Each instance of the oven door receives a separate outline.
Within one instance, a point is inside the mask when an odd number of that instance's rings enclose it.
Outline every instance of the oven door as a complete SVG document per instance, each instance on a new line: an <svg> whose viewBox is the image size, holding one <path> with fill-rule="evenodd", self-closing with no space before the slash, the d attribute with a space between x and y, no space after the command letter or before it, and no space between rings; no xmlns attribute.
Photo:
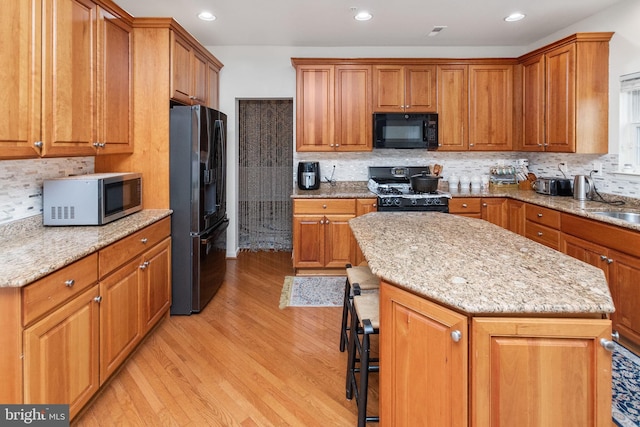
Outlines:
<svg viewBox="0 0 640 427"><path fill-rule="evenodd" d="M382 113L376 113L374 116L374 148L395 148L404 149L419 148L431 150L436 150L438 146L438 117L436 113L420 114Z"/></svg>

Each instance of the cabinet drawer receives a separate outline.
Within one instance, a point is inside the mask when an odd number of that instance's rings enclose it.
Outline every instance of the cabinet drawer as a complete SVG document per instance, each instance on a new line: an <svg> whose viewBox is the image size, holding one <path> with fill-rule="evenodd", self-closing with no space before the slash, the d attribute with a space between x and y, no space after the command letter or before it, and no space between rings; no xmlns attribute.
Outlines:
<svg viewBox="0 0 640 427"><path fill-rule="evenodd" d="M23 325L27 325L78 294L97 282L97 252L88 256L41 279L23 288Z"/></svg>
<svg viewBox="0 0 640 427"><path fill-rule="evenodd" d="M99 251L99 277L101 278L108 274L116 268L137 255L150 248L171 234L171 225L170 218L167 217L110 245L106 248Z"/></svg>
<svg viewBox="0 0 640 427"><path fill-rule="evenodd" d="M560 235L560 231L528 220L527 219L525 227L525 237L545 245L554 249L559 250Z"/></svg>
<svg viewBox="0 0 640 427"><path fill-rule="evenodd" d="M449 212L453 214L481 213L481 198L453 198L449 200Z"/></svg>
<svg viewBox="0 0 640 427"><path fill-rule="evenodd" d="M355 215L356 211L356 199L294 199L294 214L351 214Z"/></svg>
<svg viewBox="0 0 640 427"><path fill-rule="evenodd" d="M526 219L533 222L544 225L556 229L560 229L560 212L554 210L531 204L527 204L526 209Z"/></svg>

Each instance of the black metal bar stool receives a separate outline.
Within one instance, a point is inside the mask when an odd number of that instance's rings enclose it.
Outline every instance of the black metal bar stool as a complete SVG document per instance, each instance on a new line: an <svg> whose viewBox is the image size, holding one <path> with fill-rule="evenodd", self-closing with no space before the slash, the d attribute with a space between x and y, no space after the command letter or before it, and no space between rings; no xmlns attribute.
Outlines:
<svg viewBox="0 0 640 427"><path fill-rule="evenodd" d="M347 276L346 280L344 294L342 319L340 341L340 351L344 352L347 343L349 339L349 318L352 312L352 299L355 292L352 292L352 288L357 291L379 289L380 285L380 279L372 273L368 266L358 266L354 267L350 264L346 264L346 271Z"/></svg>
<svg viewBox="0 0 640 427"><path fill-rule="evenodd" d="M379 292L373 292L360 295L353 295L353 310L351 318L351 333L349 334L346 391L346 396L350 401L354 395L358 409L358 427L364 427L367 422L379 422L379 416L373 416L367 415L369 372L379 372L379 359L370 357L370 336L379 333ZM359 381L355 376L359 372Z"/></svg>

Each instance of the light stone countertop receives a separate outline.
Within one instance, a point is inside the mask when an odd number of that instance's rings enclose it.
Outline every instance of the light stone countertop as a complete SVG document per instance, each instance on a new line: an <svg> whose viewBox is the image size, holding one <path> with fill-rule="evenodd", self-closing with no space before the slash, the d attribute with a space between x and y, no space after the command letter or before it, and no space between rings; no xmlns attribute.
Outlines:
<svg viewBox="0 0 640 427"><path fill-rule="evenodd" d="M170 215L172 210L144 210L102 226L76 226L46 227L42 225L42 216L40 215L0 226L0 287L22 287L106 246Z"/></svg>
<svg viewBox="0 0 640 427"><path fill-rule="evenodd" d="M515 188L503 188L496 186L487 190L475 191L450 191L453 198L470 197L506 197L576 215L633 230L640 231L640 224L631 223L620 219L602 216L592 213L602 210L622 211L640 213L640 199L603 194L604 200L621 200L625 202L623 206L611 205L595 201L579 201L569 197L551 196L539 194L531 190L522 190ZM292 190L291 198L367 198L376 197L375 193L369 192L366 181L341 181L332 186L327 183L321 183L319 190L301 190L296 187ZM442 182L440 190L449 191L447 182Z"/></svg>
<svg viewBox="0 0 640 427"><path fill-rule="evenodd" d="M485 221L442 213L374 212L350 220L349 223L373 273L398 286L468 314L524 314L611 313L615 309L604 274L602 270Z"/></svg>

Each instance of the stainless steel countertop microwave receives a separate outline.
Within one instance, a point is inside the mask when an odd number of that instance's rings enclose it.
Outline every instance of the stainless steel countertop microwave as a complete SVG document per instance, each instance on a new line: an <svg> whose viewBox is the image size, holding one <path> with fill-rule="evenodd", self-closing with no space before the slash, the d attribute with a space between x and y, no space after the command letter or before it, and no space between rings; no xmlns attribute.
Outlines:
<svg viewBox="0 0 640 427"><path fill-rule="evenodd" d="M43 184L43 224L47 226L90 225L102 225L118 219L142 209L142 176L138 173L99 173L74 176L45 180Z"/></svg>

